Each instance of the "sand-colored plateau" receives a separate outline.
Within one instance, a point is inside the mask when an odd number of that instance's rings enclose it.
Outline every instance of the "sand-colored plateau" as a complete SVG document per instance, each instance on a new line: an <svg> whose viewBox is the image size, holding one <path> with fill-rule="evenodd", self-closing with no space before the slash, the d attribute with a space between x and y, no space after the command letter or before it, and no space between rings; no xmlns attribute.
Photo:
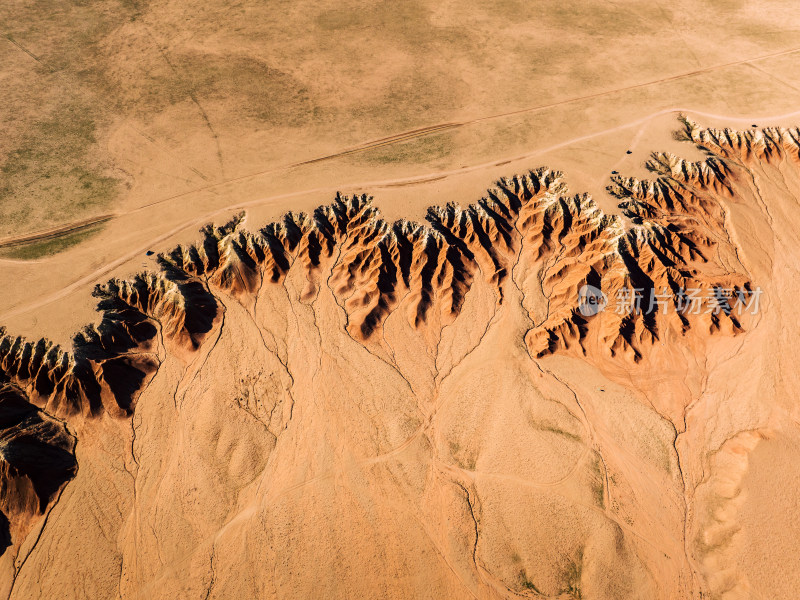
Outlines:
<svg viewBox="0 0 800 600"><path fill-rule="evenodd" d="M702 160L688 161L669 151L651 154L648 179L618 175L608 185L618 211L606 213L589 194L568 191L568 175L543 167L500 179L474 204L431 206L423 221L385 219L368 194L338 195L328 204L259 225L245 212L153 257L155 268L97 286L93 294L102 320L81 330L69 347L5 334L0 345L4 403L15 417L3 421L0 509L6 521L0 580L8 598L224 598L243 597L410 598L790 598L800 582L792 532L796 532L797 377L793 359L800 186L800 131L796 128L712 129L686 118L675 126L682 144L703 152ZM658 311L614 311L615 299L625 287L663 292ZM587 283L605 292L611 304L595 315L582 314L579 291ZM716 308L683 314L681 290L696 288L719 301ZM758 310L738 305L760 289Z"/></svg>

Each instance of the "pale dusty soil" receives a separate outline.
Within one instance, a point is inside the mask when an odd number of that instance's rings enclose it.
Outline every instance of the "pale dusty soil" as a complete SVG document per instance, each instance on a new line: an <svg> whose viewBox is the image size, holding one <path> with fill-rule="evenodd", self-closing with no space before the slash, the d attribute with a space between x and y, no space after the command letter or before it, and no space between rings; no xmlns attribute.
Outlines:
<svg viewBox="0 0 800 600"><path fill-rule="evenodd" d="M800 565L796 546L800 533L800 521L798 507L798 491L800 487L800 471L795 458L798 448L796 431L785 436L778 435L759 444L747 460L747 470L741 482L741 492L744 500L739 510L739 518L742 525L740 544L741 550L739 566L746 578L752 581L752 588L756 590L773 590L774 597L792 597L800 584Z"/></svg>
<svg viewBox="0 0 800 600"><path fill-rule="evenodd" d="M0 216L0 478L0 597L16 598L794 598L800 585L797 542L800 487L796 360L800 179L800 132L788 128L800 123L797 10L780 2L481 3L211 3L175 2L70 3L56 8L18 1L1 15L0 76L10 99L2 113ZM764 291L758 315L621 318L612 308L619 288L644 283L657 287L759 287ZM106 215L114 215L100 229L63 251L23 260L12 253L20 239ZM601 287L613 305L588 320L576 313L579 288L587 282Z"/></svg>

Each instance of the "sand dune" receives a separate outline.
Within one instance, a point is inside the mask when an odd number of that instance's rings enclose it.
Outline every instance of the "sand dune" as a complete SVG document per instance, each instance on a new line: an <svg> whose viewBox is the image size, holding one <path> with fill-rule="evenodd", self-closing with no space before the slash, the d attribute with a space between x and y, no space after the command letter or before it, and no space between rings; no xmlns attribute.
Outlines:
<svg viewBox="0 0 800 600"><path fill-rule="evenodd" d="M615 175L608 190L619 202L620 214L606 214L589 195L569 193L565 175L544 167L499 180L475 204L430 207L424 223L384 220L369 195L341 195L310 213L289 213L262 228L241 214L224 225L203 227L199 240L158 255L158 271L110 281L94 290L102 320L77 334L71 349L3 334L0 340L0 492L1 590L10 598L64 597L597 598L779 597L768 579L747 575L766 560L799 585L797 559L755 542L759 519L788 519L750 501L752 481L776 483L776 494L797 497L766 460L748 460L761 444L791 439L800 417L792 399L797 384L793 358L797 319L790 309L797 279L800 130L773 128L740 131L708 129L684 118L681 138L706 150L706 159L694 162L656 151L647 165L651 180ZM586 285L603 295L603 310L586 310Z"/></svg>

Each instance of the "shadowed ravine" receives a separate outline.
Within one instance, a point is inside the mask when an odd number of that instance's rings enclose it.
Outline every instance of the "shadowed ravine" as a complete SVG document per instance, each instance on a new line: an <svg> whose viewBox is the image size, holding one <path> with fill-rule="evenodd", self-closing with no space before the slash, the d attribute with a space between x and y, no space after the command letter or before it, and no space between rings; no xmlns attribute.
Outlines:
<svg viewBox="0 0 800 600"><path fill-rule="evenodd" d="M800 186L800 130L708 130L686 120L682 135L708 155L698 163L661 153L651 155L649 182L615 175L608 190L619 199L621 216L604 214L590 196L569 194L562 173L543 168L499 181L476 204L429 208L425 224L383 220L369 196L339 197L309 214L290 214L258 230L240 214L224 226L205 226L198 242L158 256L159 271L97 286L99 323L76 334L71 350L0 333L0 591L10 597L226 598L231 597L630 598L751 597L751 582L738 564L752 558L746 537L748 455L761 443L796 438L797 409L789 402L796 382L788 350L797 339L796 316L782 311L796 284ZM603 292L609 304L595 315L582 311L580 291L587 284ZM641 312L621 310L620 301L629 289L641 289ZM707 301L699 311L685 311L687 289ZM749 371L778 348L784 350L754 378ZM737 305L759 291L760 308Z"/></svg>

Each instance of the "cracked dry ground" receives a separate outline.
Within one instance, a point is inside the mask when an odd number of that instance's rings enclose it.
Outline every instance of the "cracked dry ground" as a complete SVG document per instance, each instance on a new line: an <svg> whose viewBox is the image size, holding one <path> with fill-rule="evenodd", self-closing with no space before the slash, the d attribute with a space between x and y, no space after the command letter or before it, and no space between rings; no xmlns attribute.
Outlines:
<svg viewBox="0 0 800 600"><path fill-rule="evenodd" d="M651 182L618 177L608 189L620 199L621 216L606 216L587 195L569 196L560 173L542 169L501 181L473 206L432 208L425 224L383 222L368 196L342 197L311 215L290 214L256 232L239 217L221 227L206 227L198 244L160 256L161 270L96 288L102 322L79 333L71 350L5 335L0 344L0 468L0 592L9 598L723 598L790 598L800 569L790 544L798 529L790 511L772 507L796 506L798 421L793 347L799 328L790 304L797 286L800 180L798 130L713 131L687 121L683 135L708 153L700 163L654 153ZM614 298L622 288L669 290L667 314L624 315L610 309L588 318L578 312L578 290L588 282ZM674 310L681 288L753 290L764 290L757 315L730 310L685 316Z"/></svg>

